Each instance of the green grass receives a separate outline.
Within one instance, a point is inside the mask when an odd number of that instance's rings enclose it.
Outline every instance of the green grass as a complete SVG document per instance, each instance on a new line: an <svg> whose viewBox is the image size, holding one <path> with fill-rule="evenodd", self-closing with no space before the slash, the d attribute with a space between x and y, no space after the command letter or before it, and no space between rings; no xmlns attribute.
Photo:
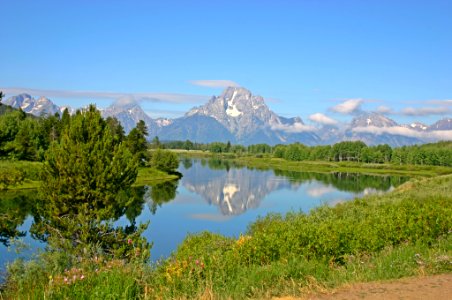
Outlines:
<svg viewBox="0 0 452 300"><path fill-rule="evenodd" d="M324 173L335 172L360 173L394 175L402 175L414 177L417 176L425 176L430 177L442 175L452 174L452 168L448 167L432 166L382 164L370 164L354 162L335 162L313 161L307 161L295 162L277 158L271 158L265 157L261 158L251 157L240 157L233 160L248 166L258 168L270 168L284 170L306 172L317 172Z"/></svg>
<svg viewBox="0 0 452 300"><path fill-rule="evenodd" d="M142 186L144 185L157 183L165 181L174 180L179 178L179 176L174 174L169 174L165 172L152 168L140 168L138 171L138 175L136 181L134 185L137 186Z"/></svg>
<svg viewBox="0 0 452 300"><path fill-rule="evenodd" d="M333 172L358 173L393 175L401 175L413 177L430 177L442 175L452 174L452 167L424 165L406 165L384 164L369 163L349 162L308 161L290 161L279 158L274 158L269 155L254 155L248 154L238 155L231 153L226 153L220 154L207 151L189 150L191 151L181 150L173 150L181 157L198 158L213 158L229 160L241 165L259 169L274 169L291 171L308 172L328 173Z"/></svg>
<svg viewBox="0 0 452 300"><path fill-rule="evenodd" d="M38 162L20 161L0 160L0 173L4 174L8 177L8 172L13 169L18 170L24 174L24 181L20 184L8 186L8 190L37 189L41 185L40 174L42 167L42 163ZM152 168L139 168L135 186L141 186L149 184L153 184L165 181L173 180L179 178L176 174L171 174Z"/></svg>
<svg viewBox="0 0 452 300"><path fill-rule="evenodd" d="M45 298L50 299L65 299L72 298L89 299L110 297L122 299L186 299L213 298L217 299L270 298L274 296L291 295L298 296L314 291L333 288L348 283L452 272L452 175L438 177L413 179L390 193L381 196L375 195L329 207L321 207L308 214L294 212L286 215L269 215L249 225L248 232L236 239L206 232L187 237L170 258L154 265L148 265L133 262L125 265L114 261L96 265L91 257L84 259L90 263L78 263L73 261L71 265L61 263L62 259L52 254L41 255L36 261L14 265L10 268L11 276L3 293L6 298L23 299ZM61 278L68 277L67 272L84 272L86 278L67 285ZM72 271L76 267L83 271Z"/></svg>

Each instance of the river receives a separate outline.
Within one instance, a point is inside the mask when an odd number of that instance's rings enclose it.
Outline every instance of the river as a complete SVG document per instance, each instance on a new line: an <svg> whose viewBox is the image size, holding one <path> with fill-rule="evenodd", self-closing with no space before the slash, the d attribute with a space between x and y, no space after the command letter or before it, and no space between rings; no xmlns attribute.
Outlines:
<svg viewBox="0 0 452 300"><path fill-rule="evenodd" d="M206 230L228 236L237 236L246 231L249 223L270 213L285 213L291 211L309 212L313 208L323 205L333 205L369 194L384 193L406 181L407 177L389 176L376 176L348 173L329 173L329 174L252 169L221 160L183 159L179 171L183 176L180 180L136 189L141 200L117 221L118 225L130 224L130 219L135 219L137 223L151 221L144 234L147 239L153 242L150 258L154 261L169 256L188 234ZM29 231L32 224L36 191L0 192L0 216L6 216L11 222L2 224L0 251L0 270L5 271L5 264L19 257L29 258L32 254L44 248L45 244L31 237ZM17 241L7 247L8 242L7 237L12 228L17 229L23 234Z"/></svg>

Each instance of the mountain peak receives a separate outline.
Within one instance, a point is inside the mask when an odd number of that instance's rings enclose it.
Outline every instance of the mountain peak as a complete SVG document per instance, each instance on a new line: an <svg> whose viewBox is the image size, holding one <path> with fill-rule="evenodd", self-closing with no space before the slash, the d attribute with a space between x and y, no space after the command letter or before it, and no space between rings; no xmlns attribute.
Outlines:
<svg viewBox="0 0 452 300"><path fill-rule="evenodd" d="M401 126L403 127L418 131L422 132L428 129L428 126L420 122L411 122L413 123L402 125Z"/></svg>
<svg viewBox="0 0 452 300"><path fill-rule="evenodd" d="M248 144L265 142L270 144L285 143L293 141L302 141L308 144L314 144L317 137L303 122L300 118L284 118L279 116L268 108L263 97L252 94L248 89L241 87L228 87L223 91L221 95L212 97L207 104L194 108L185 115L186 119L198 116L204 116L212 118L226 128L229 133L233 135L238 143Z"/></svg>
<svg viewBox="0 0 452 300"><path fill-rule="evenodd" d="M398 126L398 124L393 120L381 114L374 112L363 112L353 119L351 123L351 127L366 127L370 126L381 127L387 127Z"/></svg>
<svg viewBox="0 0 452 300"><path fill-rule="evenodd" d="M60 113L60 108L56 105L49 99L45 97L41 97L37 100L30 95L25 93L23 93L16 96L11 97L3 101L4 104L11 106L15 108L21 108L24 112L32 114L36 116L40 116L44 114L52 115L56 113Z"/></svg>
<svg viewBox="0 0 452 300"><path fill-rule="evenodd" d="M443 118L430 126L429 129L430 130L452 130L452 118Z"/></svg>
<svg viewBox="0 0 452 300"><path fill-rule="evenodd" d="M235 87L231 86L224 89L220 97L225 98L232 98L234 94L247 95L251 96L251 92L247 89L243 87Z"/></svg>

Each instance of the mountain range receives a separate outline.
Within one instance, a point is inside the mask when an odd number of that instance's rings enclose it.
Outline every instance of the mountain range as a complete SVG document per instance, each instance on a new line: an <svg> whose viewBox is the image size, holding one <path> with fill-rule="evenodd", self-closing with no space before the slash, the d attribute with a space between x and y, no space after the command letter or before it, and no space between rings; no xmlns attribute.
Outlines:
<svg viewBox="0 0 452 300"><path fill-rule="evenodd" d="M188 140L204 143L219 141L245 145L263 143L272 145L298 142L309 145L331 144L346 140L354 141L361 140L368 145L385 144L396 146L418 144L440 140L452 140L452 118L444 118L429 126L418 122L414 122L410 124L400 124L382 114L374 112L361 112L355 115L351 123L344 125L326 125L319 128L305 124L300 117L286 118L278 115L269 109L262 97L254 95L248 90L242 87L230 87L225 89L221 95L212 97L206 104L192 109L182 117L174 119L153 119L146 114L137 102L115 103L101 111L104 117L115 117L121 122L127 134L139 120L144 120L148 127L150 140L157 135L160 140ZM22 94L5 99L2 103L16 108L20 108L26 112L37 115L61 113L66 107L59 107L46 97L34 98L27 94Z"/></svg>

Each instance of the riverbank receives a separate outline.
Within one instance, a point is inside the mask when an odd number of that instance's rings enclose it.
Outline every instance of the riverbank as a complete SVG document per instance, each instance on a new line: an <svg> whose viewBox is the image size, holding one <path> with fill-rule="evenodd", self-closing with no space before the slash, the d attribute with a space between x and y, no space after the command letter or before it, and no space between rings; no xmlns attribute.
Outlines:
<svg viewBox="0 0 452 300"><path fill-rule="evenodd" d="M258 157L250 155L238 155L231 153L220 154L203 151L192 150L188 151L184 150L173 150L181 157L196 158L214 158L233 161L244 166L263 169L273 169L289 171L328 173L334 172L357 173L395 175L400 175L414 177L431 177L443 175L452 174L452 168L450 167L423 165L406 165L384 164L379 164L352 162L303 161L289 161L284 159L267 156Z"/></svg>
<svg viewBox="0 0 452 300"><path fill-rule="evenodd" d="M59 265L64 261L54 253L49 253L29 263L18 262L10 267L11 276L3 294L8 298L82 298L169 299L194 298L219 299L268 298L284 296L301 297L320 290L329 290L348 284L432 274L451 273L452 241L452 175L412 179L386 195L374 195L332 207L321 207L308 214L292 213L285 216L271 215L250 224L248 232L238 238L230 238L207 232L187 237L170 258L150 266L139 261L103 261L96 258L86 257L76 263Z"/></svg>
<svg viewBox="0 0 452 300"><path fill-rule="evenodd" d="M43 164L39 162L17 161L0 160L0 176L9 177L11 170L16 170L22 173L23 179L19 184L14 184L8 185L6 190L38 189L41 183L39 175ZM138 174L134 186L152 185L154 184L172 180L176 180L180 177L176 174L170 174L153 168L145 167L138 168Z"/></svg>

